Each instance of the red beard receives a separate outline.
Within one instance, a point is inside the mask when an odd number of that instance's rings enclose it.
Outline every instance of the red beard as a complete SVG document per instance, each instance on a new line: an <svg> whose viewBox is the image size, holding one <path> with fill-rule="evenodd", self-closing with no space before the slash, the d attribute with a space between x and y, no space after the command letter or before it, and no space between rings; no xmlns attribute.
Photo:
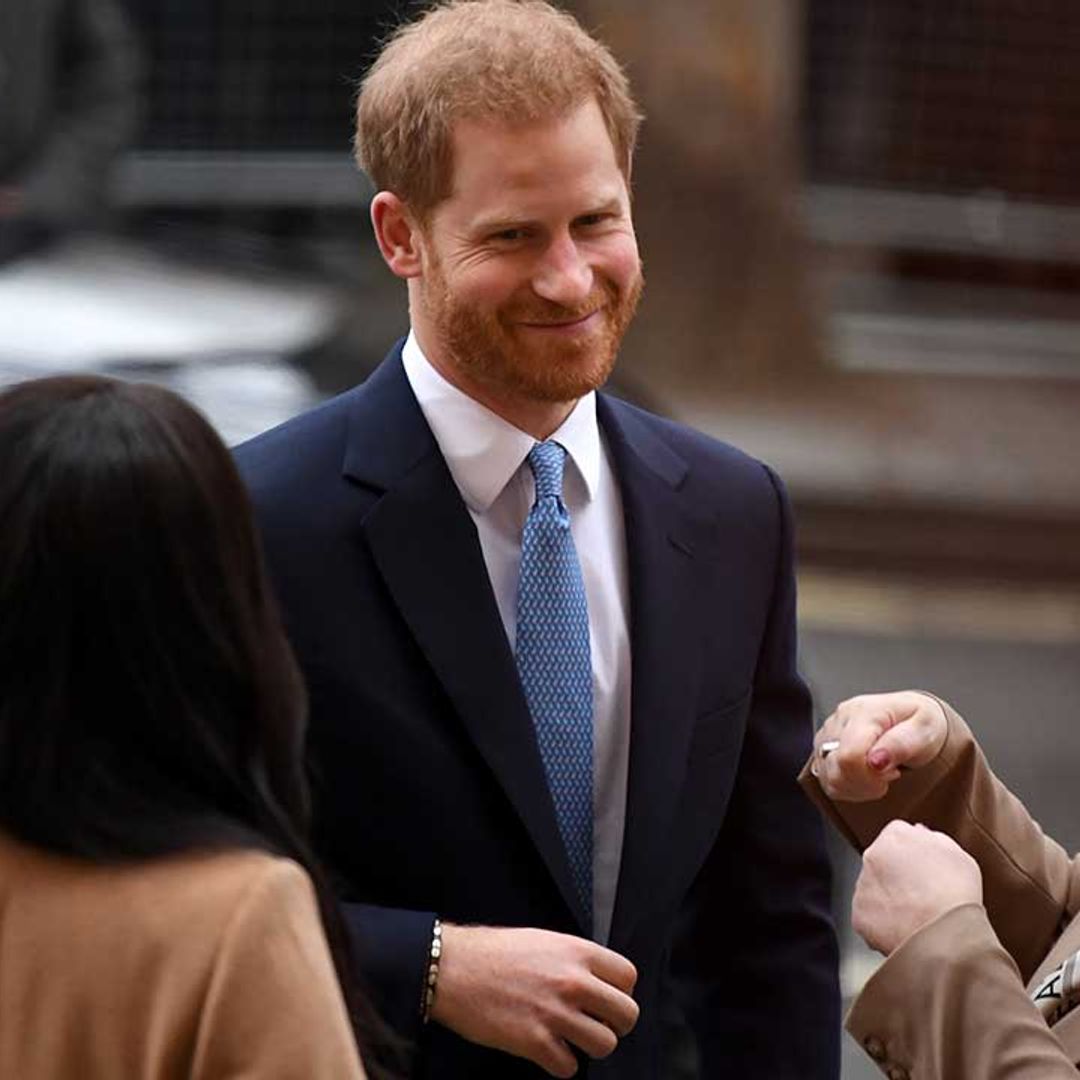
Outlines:
<svg viewBox="0 0 1080 1080"><path fill-rule="evenodd" d="M422 297L441 349L459 371L480 383L521 399L556 403L574 401L605 383L615 363L619 346L636 310L644 284L640 273L624 293L609 279L598 277L588 298L579 307L569 308L532 298L487 313L465 304L452 295L438 264L430 269ZM578 333L546 335L519 324L571 323L596 312L597 324Z"/></svg>

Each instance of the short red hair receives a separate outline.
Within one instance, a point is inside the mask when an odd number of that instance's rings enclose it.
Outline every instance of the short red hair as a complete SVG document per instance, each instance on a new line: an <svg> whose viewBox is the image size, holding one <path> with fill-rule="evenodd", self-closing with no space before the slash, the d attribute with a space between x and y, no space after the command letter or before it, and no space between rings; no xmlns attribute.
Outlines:
<svg viewBox="0 0 1080 1080"><path fill-rule="evenodd" d="M448 0L400 28L387 41L364 80L357 102L356 158L378 190L392 191L422 217L450 194L453 168L451 132L454 121L463 118L515 125L561 118L592 98L598 104L626 181L642 116L631 94L627 77L609 50L581 27L572 16L541 0Z"/></svg>

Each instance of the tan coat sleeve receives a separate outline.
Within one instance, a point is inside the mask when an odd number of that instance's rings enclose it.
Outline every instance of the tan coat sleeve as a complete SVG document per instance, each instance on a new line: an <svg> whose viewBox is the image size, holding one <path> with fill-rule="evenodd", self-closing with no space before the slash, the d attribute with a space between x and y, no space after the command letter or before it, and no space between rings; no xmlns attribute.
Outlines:
<svg viewBox="0 0 1080 1080"><path fill-rule="evenodd" d="M1014 961L999 944L981 905L969 904L951 910L910 937L892 953L867 983L847 1018L846 1027L889 1077L934 1080L1075 1080L1078 1072L1059 1041L1027 995Z"/></svg>
<svg viewBox="0 0 1080 1080"><path fill-rule="evenodd" d="M984 905L965 905L950 911L911 936L894 951L868 981L846 1020L846 1027L890 1078L1010 1080L1076 1080L1077 1068L1028 996L1025 985L1080 906L1080 869L1058 844L1046 836L1018 799L995 777L968 727L955 711L945 705L949 728L943 750L932 763L904 774L881 800L864 803L831 802L805 765L799 780L811 798L860 852L868 846L888 821L898 818L922 824L949 834L978 860L984 878Z"/></svg>
<svg viewBox="0 0 1080 1080"><path fill-rule="evenodd" d="M191 1076L195 1080L250 1080L363 1080L364 1074L319 918L313 888L302 868L286 860L275 860L256 878L233 913L215 961L201 1015Z"/></svg>
<svg viewBox="0 0 1080 1080"><path fill-rule="evenodd" d="M832 802L805 766L799 780L810 797L861 853L889 821L897 818L926 825L951 836L978 861L984 878L984 902L995 933L1017 965L1024 981L1028 980L1063 929L1080 907L1080 868L1035 822L1020 801L995 777L964 720L946 704L949 727L946 742L935 761L904 774L881 800L862 803Z"/></svg>

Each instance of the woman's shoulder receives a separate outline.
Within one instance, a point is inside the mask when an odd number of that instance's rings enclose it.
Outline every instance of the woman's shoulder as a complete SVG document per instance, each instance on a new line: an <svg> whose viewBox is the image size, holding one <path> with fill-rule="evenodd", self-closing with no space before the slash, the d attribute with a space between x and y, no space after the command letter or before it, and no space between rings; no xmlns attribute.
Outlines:
<svg viewBox="0 0 1080 1080"><path fill-rule="evenodd" d="M72 913L83 913L100 934L111 930L118 935L137 929L145 944L157 934L172 940L181 926L188 941L200 931L216 938L239 913L253 906L267 905L315 909L314 893L306 872L295 861L257 850L242 849L186 853L120 863L98 863L59 855L28 846L5 836L0 838L0 890L9 909L22 907L20 900L31 901L35 920L65 919Z"/></svg>
<svg viewBox="0 0 1080 1080"><path fill-rule="evenodd" d="M133 888L157 887L168 891L180 900L190 895L202 904L215 899L228 903L260 890L275 889L289 892L311 890L307 872L291 859L254 849L231 849L211 852L195 852L158 858L119 872L130 874Z"/></svg>
<svg viewBox="0 0 1080 1080"><path fill-rule="evenodd" d="M159 859L128 871L132 900L142 893L159 908L170 908L186 917L227 922L246 910L262 907L314 906L314 892L306 872L293 860L256 850L231 850L208 853L195 853Z"/></svg>

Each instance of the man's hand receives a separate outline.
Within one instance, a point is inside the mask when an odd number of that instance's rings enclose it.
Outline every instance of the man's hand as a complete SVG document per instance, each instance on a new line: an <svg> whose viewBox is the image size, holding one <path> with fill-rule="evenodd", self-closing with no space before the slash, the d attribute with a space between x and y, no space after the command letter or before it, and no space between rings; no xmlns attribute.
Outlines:
<svg viewBox="0 0 1080 1080"><path fill-rule="evenodd" d="M570 1078L578 1071L571 1045L593 1058L607 1057L637 1022L639 1008L631 996L638 975L632 963L613 951L582 938L539 929L462 926L444 923L439 977L431 1017L471 1041L531 1060L554 1077Z"/></svg>
<svg viewBox="0 0 1080 1080"><path fill-rule="evenodd" d="M826 720L815 737L815 758L811 768L826 794L834 800L858 802L881 798L900 775L901 767L916 768L933 760L944 745L948 726L944 710L936 698L914 691L859 696L842 702ZM820 752L822 743L835 742L840 744L823 758Z"/></svg>
<svg viewBox="0 0 1080 1080"><path fill-rule="evenodd" d="M915 931L951 909L966 903L982 903L982 874L975 860L947 835L895 819L888 824L865 852L852 903L852 924L855 931L872 947L886 956Z"/></svg>

